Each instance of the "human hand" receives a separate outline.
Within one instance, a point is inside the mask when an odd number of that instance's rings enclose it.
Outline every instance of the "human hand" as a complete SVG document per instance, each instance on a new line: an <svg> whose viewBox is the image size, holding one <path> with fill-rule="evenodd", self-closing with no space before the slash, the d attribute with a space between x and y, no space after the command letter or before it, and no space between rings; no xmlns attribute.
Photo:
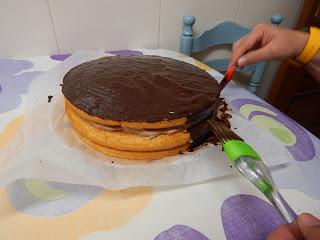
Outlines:
<svg viewBox="0 0 320 240"><path fill-rule="evenodd" d="M237 65L241 68L246 65L255 63L263 60L280 59L295 57L299 55L302 52L306 45L309 37L308 33L281 28L266 24L257 24L249 34L243 37L233 44L232 54L229 66Z"/></svg>
<svg viewBox="0 0 320 240"><path fill-rule="evenodd" d="M301 214L294 223L282 225L273 231L266 239L267 240L319 240L320 238L320 220L313 216L313 215L307 213Z"/></svg>

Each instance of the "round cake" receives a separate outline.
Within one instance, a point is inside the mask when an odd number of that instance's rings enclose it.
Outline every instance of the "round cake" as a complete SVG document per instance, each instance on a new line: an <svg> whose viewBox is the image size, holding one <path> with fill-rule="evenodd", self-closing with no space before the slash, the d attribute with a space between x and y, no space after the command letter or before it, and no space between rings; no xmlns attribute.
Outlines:
<svg viewBox="0 0 320 240"><path fill-rule="evenodd" d="M156 56L109 56L81 64L70 70L63 79L62 91L65 97L65 111L70 122L78 136L90 147L100 152L114 157L138 160L152 160L174 155L184 152L202 143L211 136L210 129L206 122L208 118L215 117L216 111L220 103L219 98L220 90L218 82L206 72L188 63L168 58Z"/></svg>

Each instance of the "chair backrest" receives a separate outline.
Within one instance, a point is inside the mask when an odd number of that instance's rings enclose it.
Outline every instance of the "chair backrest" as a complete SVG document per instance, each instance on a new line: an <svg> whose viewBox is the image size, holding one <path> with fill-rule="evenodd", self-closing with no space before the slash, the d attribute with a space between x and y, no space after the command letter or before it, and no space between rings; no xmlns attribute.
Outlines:
<svg viewBox="0 0 320 240"><path fill-rule="evenodd" d="M192 27L195 22L195 16L185 16L183 19L184 25L182 35L181 37L180 52L190 56L194 53L198 52L203 51L211 47L222 45L231 45L243 36L249 33L251 29L241 26L236 23L228 21L220 23L214 27L210 29L205 31L198 36L194 37ZM246 67L243 71L252 73L251 81L248 88L251 92L255 93L260 81L266 66L266 62L262 62ZM228 65L229 59L214 59L206 62L205 63L210 66L219 71L226 71ZM279 25L284 19L279 15L274 15L271 19L271 23L275 25Z"/></svg>

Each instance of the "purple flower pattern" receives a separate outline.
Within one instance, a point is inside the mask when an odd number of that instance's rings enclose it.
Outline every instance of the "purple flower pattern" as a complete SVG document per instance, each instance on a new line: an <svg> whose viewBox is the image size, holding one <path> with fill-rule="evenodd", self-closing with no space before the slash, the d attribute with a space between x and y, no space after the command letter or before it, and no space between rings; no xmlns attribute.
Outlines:
<svg viewBox="0 0 320 240"><path fill-rule="evenodd" d="M61 54L57 55L51 55L50 58L54 60L60 61L64 61L66 59L70 56L72 55L70 54Z"/></svg>
<svg viewBox="0 0 320 240"><path fill-rule="evenodd" d="M113 55L123 56L138 55L142 55L144 54L140 51L130 50L118 50L116 51L108 51L105 53L115 54Z"/></svg>
<svg viewBox="0 0 320 240"><path fill-rule="evenodd" d="M198 231L190 227L183 225L174 225L174 226L162 232L157 236L156 236L155 240L208 240L208 238Z"/></svg>
<svg viewBox="0 0 320 240"><path fill-rule="evenodd" d="M221 216L224 229L227 240L264 240L270 232L276 228L280 225L285 223L284 219L272 205L259 198L255 196L242 194L238 195L232 196L225 200L221 208Z"/></svg>
<svg viewBox="0 0 320 240"><path fill-rule="evenodd" d="M39 76L42 72L38 71L18 73L24 70L29 69L33 66L32 62L25 60L0 59L0 114L5 112L10 111L16 108L21 104L22 100L21 95L27 94L28 89L30 84L35 77Z"/></svg>
<svg viewBox="0 0 320 240"><path fill-rule="evenodd" d="M275 113L276 116L263 112L259 111L259 110L251 112L247 119L251 120L255 116L259 115L269 117L281 123L292 131L295 135L297 139L296 143L292 146L286 146L287 149L291 154L296 161L305 161L313 159L315 155L315 149L312 141L305 130L298 124L293 120L288 117L277 109L265 103L251 99L236 99L231 102L234 107L239 110L243 106L247 104L251 104L268 109Z"/></svg>

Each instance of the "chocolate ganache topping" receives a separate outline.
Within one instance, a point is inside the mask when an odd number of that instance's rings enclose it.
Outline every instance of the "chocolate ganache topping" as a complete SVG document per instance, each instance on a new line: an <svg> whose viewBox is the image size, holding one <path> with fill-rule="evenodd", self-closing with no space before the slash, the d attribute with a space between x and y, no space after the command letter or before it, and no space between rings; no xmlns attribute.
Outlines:
<svg viewBox="0 0 320 240"><path fill-rule="evenodd" d="M155 56L110 56L87 62L72 68L65 76L63 80L62 92L69 102L80 109L91 115L106 119L118 121L151 122L174 119L184 117L191 118L211 109L218 98L220 93L218 82L210 75L204 71L188 63L168 58Z"/></svg>

